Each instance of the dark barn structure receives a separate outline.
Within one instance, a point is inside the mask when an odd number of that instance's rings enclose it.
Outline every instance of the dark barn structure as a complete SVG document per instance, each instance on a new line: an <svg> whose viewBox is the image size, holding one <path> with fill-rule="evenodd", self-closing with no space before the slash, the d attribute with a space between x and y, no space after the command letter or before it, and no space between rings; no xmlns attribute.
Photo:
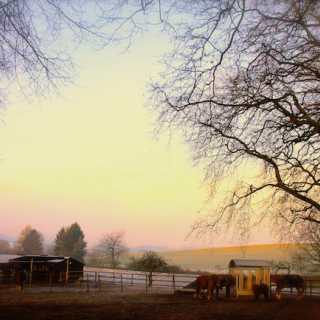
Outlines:
<svg viewBox="0 0 320 320"><path fill-rule="evenodd" d="M83 272L84 264L81 262L71 257L43 255L0 255L0 270L3 282L9 279L17 279L23 273L27 279L25 280L31 283L53 283L70 282L75 281L83 277Z"/></svg>
<svg viewBox="0 0 320 320"><path fill-rule="evenodd" d="M3 284L7 284L11 283L15 274L13 266L10 262L10 260L20 257L19 255L7 254L0 254L0 283Z"/></svg>

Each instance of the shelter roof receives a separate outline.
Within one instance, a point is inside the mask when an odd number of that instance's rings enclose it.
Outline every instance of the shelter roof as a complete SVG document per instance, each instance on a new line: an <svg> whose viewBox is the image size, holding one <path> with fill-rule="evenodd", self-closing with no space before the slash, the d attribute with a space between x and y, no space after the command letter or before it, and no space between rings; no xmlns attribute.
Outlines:
<svg viewBox="0 0 320 320"><path fill-rule="evenodd" d="M241 259L233 259L229 262L229 266L230 268L241 267L245 268L248 267L268 267L270 268L272 266L271 261L265 260L259 260Z"/></svg>
<svg viewBox="0 0 320 320"><path fill-rule="evenodd" d="M42 262L49 263L53 262L54 263L58 263L70 259L71 261L75 261L79 263L84 265L85 264L71 257L58 256L42 255L10 255L10 256L7 260L3 260L7 262L3 262L1 263L6 263L10 260L13 262L19 262L24 263L29 262L32 260L34 262ZM0 259L0 264L1 262L1 257Z"/></svg>
<svg viewBox="0 0 320 320"><path fill-rule="evenodd" d="M21 255L9 254L0 254L0 263L9 263L9 260L13 259L21 257L19 256Z"/></svg>

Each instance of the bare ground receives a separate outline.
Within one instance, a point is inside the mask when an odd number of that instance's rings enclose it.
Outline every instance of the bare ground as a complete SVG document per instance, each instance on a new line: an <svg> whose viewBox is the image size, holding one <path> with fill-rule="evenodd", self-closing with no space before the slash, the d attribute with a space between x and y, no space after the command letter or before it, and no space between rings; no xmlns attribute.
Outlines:
<svg viewBox="0 0 320 320"><path fill-rule="evenodd" d="M275 301L266 302L261 300L257 302L251 300L223 300L212 302L195 300L189 295L178 295L158 294L146 295L139 293L123 294L111 292L56 292L47 293L41 292L22 292L0 290L0 320L32 319L38 320L49 319L60 320L64 319L73 320L109 319L114 320L156 320L160 319L173 320L189 320L193 319L228 320L232 319L243 320L257 319L262 320L287 320L315 320L320 319L320 300L307 298L298 301L292 298L285 299L279 302Z"/></svg>

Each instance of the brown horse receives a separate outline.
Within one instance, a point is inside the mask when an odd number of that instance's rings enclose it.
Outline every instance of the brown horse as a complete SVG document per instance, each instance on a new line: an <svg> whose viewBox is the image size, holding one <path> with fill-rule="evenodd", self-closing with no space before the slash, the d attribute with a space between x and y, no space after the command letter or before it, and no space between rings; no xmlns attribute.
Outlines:
<svg viewBox="0 0 320 320"><path fill-rule="evenodd" d="M202 275L198 276L195 282L196 284L196 292L195 296L196 298L200 298L203 294L203 291L206 290L207 294L207 299L210 300L212 299L213 295L213 290L217 287L218 283L218 276L213 274L211 275Z"/></svg>
<svg viewBox="0 0 320 320"><path fill-rule="evenodd" d="M304 293L305 289L305 284L304 280L300 275L292 274L287 274L285 275L271 275L271 282L275 284L276 286L276 298L279 299L281 298L281 290L284 288L290 288L290 289L294 288L297 290L298 296L298 297L302 297Z"/></svg>

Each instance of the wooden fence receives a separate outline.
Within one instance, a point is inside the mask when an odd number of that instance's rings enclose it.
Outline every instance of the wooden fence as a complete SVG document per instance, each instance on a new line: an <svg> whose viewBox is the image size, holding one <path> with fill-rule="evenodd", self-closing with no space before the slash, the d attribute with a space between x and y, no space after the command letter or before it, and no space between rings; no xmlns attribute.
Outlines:
<svg viewBox="0 0 320 320"><path fill-rule="evenodd" d="M119 287L121 292L133 286L137 289L143 290L147 293L154 289L160 289L173 292L186 286L196 279L197 275L193 274L180 274L158 273L153 273L141 272L126 270L109 270L99 271L95 270L85 270L84 272L82 281L90 286L103 289L105 287Z"/></svg>
<svg viewBox="0 0 320 320"><path fill-rule="evenodd" d="M60 288L63 290L69 288L75 290L91 291L94 290L113 290L121 292L132 290L136 292L143 292L148 293L157 290L168 293L183 289L191 283L197 278L197 274L179 274L138 272L138 271L89 268L85 268L84 272L69 272L67 276L62 277L62 281L53 283L50 279L47 281L39 283L34 281L32 275L28 275L25 285L31 288L42 288L42 290L56 290ZM305 276L306 289L305 294L308 296L320 296L320 277ZM14 284L14 279L3 278L0 271L0 284L5 284L0 287L5 288ZM288 294L296 294L295 290L285 289L284 292Z"/></svg>

